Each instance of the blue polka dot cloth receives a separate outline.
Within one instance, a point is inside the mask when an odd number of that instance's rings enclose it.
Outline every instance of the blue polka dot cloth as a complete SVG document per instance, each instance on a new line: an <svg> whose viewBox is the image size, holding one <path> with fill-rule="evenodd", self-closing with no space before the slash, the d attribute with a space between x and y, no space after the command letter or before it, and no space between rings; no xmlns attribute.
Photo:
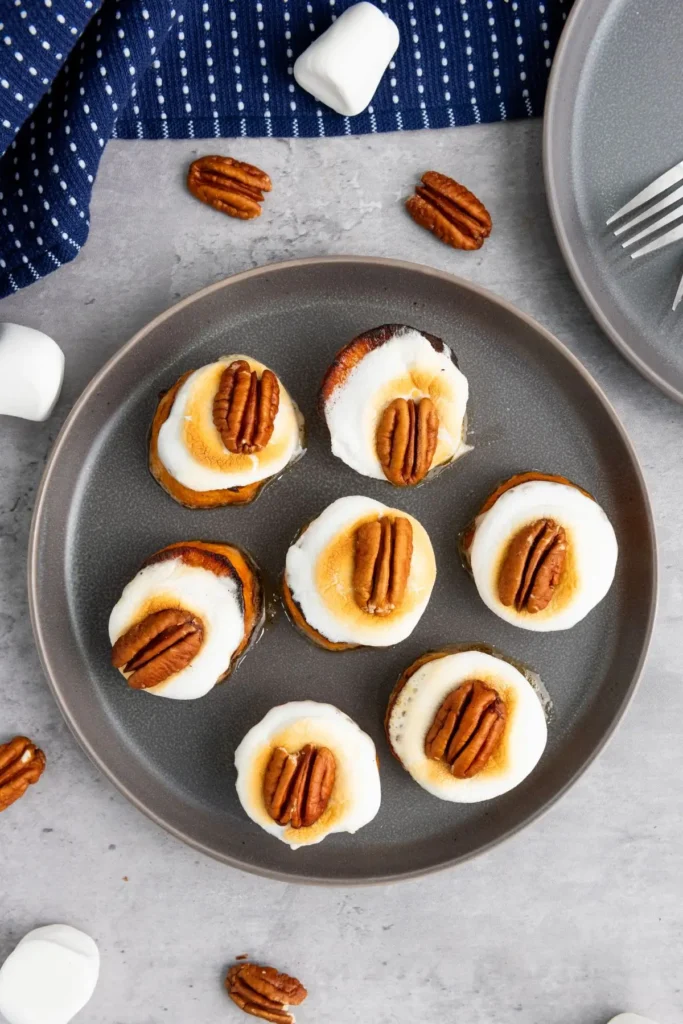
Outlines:
<svg viewBox="0 0 683 1024"><path fill-rule="evenodd" d="M240 136L329 136L448 127L541 115L551 60L572 0L376 0L376 4L399 25L401 44L368 109L354 118L337 115L296 86L292 66L297 56L352 2L347 0L0 0L0 297L40 279L78 255L88 236L90 198L100 160L108 139L225 138ZM207 142L205 152L226 151L219 143Z"/></svg>

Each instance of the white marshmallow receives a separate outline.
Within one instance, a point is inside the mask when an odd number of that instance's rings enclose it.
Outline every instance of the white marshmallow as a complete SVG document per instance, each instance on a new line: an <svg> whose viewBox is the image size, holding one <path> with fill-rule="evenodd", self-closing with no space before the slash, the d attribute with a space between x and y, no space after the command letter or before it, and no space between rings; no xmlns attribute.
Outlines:
<svg viewBox="0 0 683 1024"><path fill-rule="evenodd" d="M343 832L354 833L374 819L380 808L381 790L376 750L373 740L348 716L332 705L308 700L288 703L271 709L262 720L247 733L235 752L238 797L247 815L265 830L295 849L321 842L327 835ZM315 825L301 829L280 825L272 819L265 806L263 795L263 770L275 746L282 746L291 751L300 750L308 743L329 748L336 759L336 776L328 811Z"/></svg>
<svg viewBox="0 0 683 1024"><path fill-rule="evenodd" d="M371 101L382 77L399 44L399 33L396 24L371 3L361 2L349 8L334 21L330 27L299 56L294 65L294 77L301 87L338 113L347 116L359 114Z"/></svg>
<svg viewBox="0 0 683 1024"><path fill-rule="evenodd" d="M1 323L0 328L0 414L10 415L36 421L43 421L49 417L59 397L63 381L64 367L64 355L55 341L41 331L13 323Z"/></svg>
<svg viewBox="0 0 683 1024"><path fill-rule="evenodd" d="M52 925L36 929L25 936L0 968L0 1012L9 1024L67 1024L86 1004L93 994L99 975L100 956L96 944L88 935L67 925Z"/></svg>
<svg viewBox="0 0 683 1024"><path fill-rule="evenodd" d="M533 480L517 485L504 492L490 509L477 518L475 535L470 551L470 561L475 584L484 603L498 616L523 629L539 631L551 631L571 628L580 621L605 597L613 581L618 555L618 544L614 530L606 514L596 502L574 486L546 480ZM567 535L572 565L572 582L563 595L561 586L556 596L544 610L533 614L503 604L498 593L498 580L502 558L512 538L522 529L532 523L544 519L553 520L563 527Z"/></svg>
<svg viewBox="0 0 683 1024"><path fill-rule="evenodd" d="M179 607L190 611L203 621L204 637L200 650L188 665L159 684L143 691L156 696L184 700L202 697L211 690L230 665L233 656L244 636L244 616L242 596L234 579L217 575L205 568L187 565L179 558L154 563L142 569L126 586L109 617L109 634L112 645L141 618L141 613L156 596L164 595L169 607Z"/></svg>
<svg viewBox="0 0 683 1024"><path fill-rule="evenodd" d="M303 453L302 438L302 417L294 401L279 380L279 406L275 419L272 437L265 449L247 457L240 455L236 457L226 450L213 421L213 400L221 373L231 362L245 360L253 370L262 373L266 368L263 363L241 354L226 356L191 373L175 396L171 410L159 432L157 445L159 458L172 477L184 486L196 491L203 491L247 486L281 474L286 467Z"/></svg>
<svg viewBox="0 0 683 1024"><path fill-rule="evenodd" d="M430 539L423 526L405 512L390 508L372 499L358 495L339 498L325 509L301 534L287 552L285 574L288 586L307 623L324 637L333 642L385 647L401 642L411 634L427 607L436 577L436 563ZM350 565L347 554L329 556L337 540L345 536L351 539L358 524L364 520L390 514L400 514L411 522L413 533L413 550L404 603L388 616L370 615L359 608L353 596Z"/></svg>
<svg viewBox="0 0 683 1024"><path fill-rule="evenodd" d="M640 1015L627 1012L618 1015L611 1019L609 1024L656 1024L650 1018L646 1018Z"/></svg>
<svg viewBox="0 0 683 1024"><path fill-rule="evenodd" d="M359 473L375 479L387 480L377 453L376 438L378 422L386 406L395 398L420 399L427 396L435 403L439 419L438 443L431 467L447 464L470 450L464 439L464 427L468 394L468 381L452 359L450 350L445 344L441 352L437 351L425 336L413 328L407 327L398 330L388 341L364 355L347 376L334 390L325 404L324 413L330 433L333 454Z"/></svg>
<svg viewBox="0 0 683 1024"><path fill-rule="evenodd" d="M442 800L467 803L489 800L510 791L526 778L539 761L547 742L547 726L542 704L530 683L518 669L500 657L473 649L454 653L426 662L412 675L395 700L389 716L388 731L392 748L414 780L430 793ZM468 778L459 778L452 775L447 766L430 759L425 752L425 739L440 707L447 696L469 680L479 680L495 689L507 706L505 732L498 749L483 770Z"/></svg>

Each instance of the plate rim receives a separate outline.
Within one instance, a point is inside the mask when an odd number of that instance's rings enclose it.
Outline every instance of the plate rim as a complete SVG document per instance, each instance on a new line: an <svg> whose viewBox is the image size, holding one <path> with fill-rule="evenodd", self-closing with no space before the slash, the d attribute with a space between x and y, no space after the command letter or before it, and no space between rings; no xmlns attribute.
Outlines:
<svg viewBox="0 0 683 1024"><path fill-rule="evenodd" d="M557 183L555 153L559 156L562 132L558 125L562 123L562 115L558 113L568 94L571 98L571 116L565 118L564 125L571 122L575 108L576 88L567 90L564 78L567 55L573 47L575 36L584 21L594 17L599 25L607 15L610 7L617 0L575 0L556 49L549 78L544 108L542 142L542 162L547 200L555 235L566 266L576 287L598 325L624 357L648 380L676 402L683 403L683 388L678 388L649 365L603 311L598 296L598 290L593 288L589 279L583 273L569 239L569 231L561 209L560 189ZM642 337L635 327L630 336ZM584 53L582 66L586 63Z"/></svg>
<svg viewBox="0 0 683 1024"><path fill-rule="evenodd" d="M115 352L96 373L74 402L50 450L36 496L29 534L27 560L27 582L31 627L42 670L56 704L70 731L90 760L131 804L164 830L194 849L230 867L254 875L292 884L334 887L356 887L386 884L424 877L448 870L482 855L521 832L556 805L603 751L620 724L638 687L650 648L658 603L658 549L652 503L640 462L629 436L604 391L575 355L545 327L528 314L492 291L457 275L422 264L385 257L337 255L272 262L228 276L188 295L149 321ZM438 864L369 878L344 877L332 878L292 874L259 866L213 849L169 822L119 780L84 734L62 693L62 687L53 674L37 611L38 593L38 542L52 474L81 410L112 369L150 333L182 309L216 291L265 274L285 272L301 266L343 264L369 265L409 271L436 278L448 285L453 283L491 302L526 323L573 366L591 389L616 429L631 459L644 500L648 526L648 539L652 554L649 570L651 596L644 641L632 678L614 717L593 750L560 789L534 811L477 850L452 857Z"/></svg>

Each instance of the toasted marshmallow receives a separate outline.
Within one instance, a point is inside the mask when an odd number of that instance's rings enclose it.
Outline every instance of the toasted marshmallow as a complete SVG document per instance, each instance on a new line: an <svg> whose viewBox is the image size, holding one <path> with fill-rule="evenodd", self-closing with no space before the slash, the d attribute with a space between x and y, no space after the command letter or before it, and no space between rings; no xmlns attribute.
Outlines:
<svg viewBox="0 0 683 1024"><path fill-rule="evenodd" d="M335 501L305 529L287 552L285 574L286 583L307 624L332 643L383 647L399 643L410 635L426 609L436 577L435 557L428 534L418 521L401 510L393 509L365 496L348 496ZM405 518L412 524L413 549L405 595L400 605L388 615L369 614L356 603L353 580L357 528L363 523L388 516Z"/></svg>
<svg viewBox="0 0 683 1024"><path fill-rule="evenodd" d="M236 786L239 799L247 815L267 832L286 843L293 849L318 843L332 833L346 832L353 833L374 819L380 807L381 793L376 751L373 741L352 719L332 705L310 701L288 703L271 709L261 721L248 732L236 750L235 763L238 775ZM336 762L335 781L327 806L321 817L312 826L297 828L279 825L270 815L266 807L263 789L265 772L274 749L280 747L295 755L309 744L330 750Z"/></svg>
<svg viewBox="0 0 683 1024"><path fill-rule="evenodd" d="M377 451L377 428L384 409L397 398L411 399L417 402L427 397L434 403L439 422L437 443L431 466L432 470L453 461L470 449L465 442L468 381L454 361L450 349L438 339L430 339L416 329L408 327L383 327L354 339L337 357L322 385L322 404L330 435L333 454L362 475L381 480L386 479Z"/></svg>
<svg viewBox="0 0 683 1024"><path fill-rule="evenodd" d="M261 375L267 367L247 355L228 355L193 372L179 389L168 417L159 430L157 448L159 459L170 475L186 488L199 492L237 488L260 482L279 474L303 452L303 420L297 406L279 379L279 405L271 438L263 450L250 454L236 454L227 450L213 420L213 403L223 371L231 362L245 360L252 370Z"/></svg>
<svg viewBox="0 0 683 1024"><path fill-rule="evenodd" d="M405 684L392 698L386 724L387 736L393 751L417 783L433 795L447 801L468 803L491 799L509 791L520 783L535 767L546 745L547 729L545 715L539 698L531 685L520 671L502 658L477 650L468 650L429 659L406 678ZM447 697L459 687L476 679L496 691L505 708L505 724L500 742L483 768L470 778L458 778L453 775L447 762L429 758L425 750L425 741L439 709Z"/></svg>
<svg viewBox="0 0 683 1024"><path fill-rule="evenodd" d="M109 621L109 634L112 645L133 626L154 612L169 608L177 608L193 613L203 624L203 637L200 649L188 665L156 686L151 687L144 692L173 699L192 699L204 696L226 673L245 636L244 603L239 579L231 576L217 575L209 569L187 564L179 557L153 563L143 568L125 587L119 600L112 610Z"/></svg>
<svg viewBox="0 0 683 1024"><path fill-rule="evenodd" d="M586 616L606 595L614 579L618 550L615 532L605 513L595 501L573 485L549 480L531 480L504 491L490 508L477 518L469 555L473 577L480 595L485 604L502 619L527 630L550 631L570 628ZM499 593L499 579L504 558L512 540L525 527L543 519L552 521L564 530L566 538L566 560L564 569L549 604L543 610L532 612L502 603Z"/></svg>

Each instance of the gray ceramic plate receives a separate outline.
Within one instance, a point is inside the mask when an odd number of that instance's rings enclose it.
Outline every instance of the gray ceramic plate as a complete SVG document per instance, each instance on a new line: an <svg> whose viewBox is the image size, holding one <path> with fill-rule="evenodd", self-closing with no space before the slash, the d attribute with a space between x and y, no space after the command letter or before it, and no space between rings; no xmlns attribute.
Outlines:
<svg viewBox="0 0 683 1024"><path fill-rule="evenodd" d="M411 876L461 861L503 839L537 816L573 782L601 748L629 701L645 655L655 603L655 544L645 487L631 446L604 397L575 359L543 328L501 300L464 281L424 267L378 259L330 258L265 267L229 279L188 298L143 329L105 366L78 400L54 448L37 502L30 551L30 591L35 635L54 694L69 724L87 752L129 799L175 835L231 865L290 880L357 883ZM287 547L299 529L337 496L363 493L414 513L430 532L438 560L438 579L429 607L413 636L394 649L328 653L309 644L281 614L230 680L200 700L184 703L158 699L128 689L109 664L107 621L112 604L145 557L171 541L192 538L233 540L251 550L272 582L281 574ZM486 641L537 669L555 701L548 746L540 765L521 787L494 802L468 806L443 803L423 792L388 753L381 726L387 698L400 671L426 650L462 641ZM409 493L360 477L331 455L325 429L315 413L316 388L335 351L357 333L387 322L406 322L441 336L452 346L471 384L471 453L436 479ZM618 576L607 600L570 633L534 634L506 625L486 609L458 561L457 535L498 481L528 467L564 474L595 494L613 520L621 545ZM249 351L279 372L307 418L310 451L249 508L192 512L178 506L155 484L146 467L146 437L158 393L188 369L238 349ZM335 703L374 737L381 759L383 802L378 818L355 836L332 837L315 847L294 852L250 822L239 807L234 786L233 752L241 737L273 704L307 698Z"/></svg>
<svg viewBox="0 0 683 1024"><path fill-rule="evenodd" d="M683 244L679 243L633 261L604 223L609 216L661 173L683 159L680 104L683 93L683 20L680 2L670 0L577 0L557 49L546 103L544 150L546 186L556 232L568 266L581 293L602 328L638 370L674 398L683 402L683 314L671 312L676 288L683 272Z"/></svg>

